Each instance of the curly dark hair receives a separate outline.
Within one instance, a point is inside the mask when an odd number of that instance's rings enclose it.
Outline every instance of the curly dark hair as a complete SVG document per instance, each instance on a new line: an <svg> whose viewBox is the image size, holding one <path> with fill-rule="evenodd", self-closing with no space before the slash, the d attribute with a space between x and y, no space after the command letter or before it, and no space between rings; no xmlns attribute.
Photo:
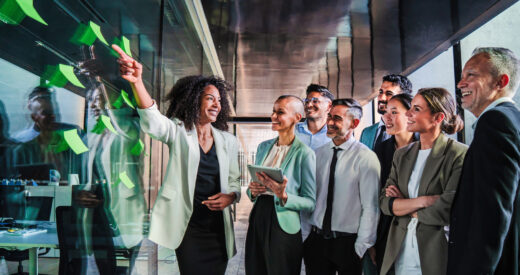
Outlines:
<svg viewBox="0 0 520 275"><path fill-rule="evenodd" d="M217 117L216 121L211 124L218 129L224 131L228 130L227 122L231 111L231 107L228 98L228 92L232 90L232 86L224 80L216 76L209 76L193 75L191 76L183 77L176 82L169 93L165 96L165 101L169 101L169 106L165 115L170 119L175 117L182 121L187 130L191 130L194 124L195 124L199 121L200 105L200 96L206 86L211 85L215 86L218 90L221 98L221 110Z"/></svg>

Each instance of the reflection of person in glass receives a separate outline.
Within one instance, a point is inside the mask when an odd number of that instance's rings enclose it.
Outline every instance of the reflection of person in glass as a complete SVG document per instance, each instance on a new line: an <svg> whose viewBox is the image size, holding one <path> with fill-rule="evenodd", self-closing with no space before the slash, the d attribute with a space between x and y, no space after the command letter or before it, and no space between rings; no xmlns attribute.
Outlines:
<svg viewBox="0 0 520 275"><path fill-rule="evenodd" d="M60 115L56 113L56 106L51 92L48 88L40 87L36 87L30 94L28 98L28 108L31 113L31 117L33 124L31 127L14 134L13 139L21 143L13 149L13 165L47 164L59 171L62 176L71 173L77 174L80 167L80 158L74 154L71 150L67 150L60 152L55 151L59 145L61 137L56 132L71 129L78 129L78 127L70 124L56 122L56 118ZM27 175L20 175L24 177Z"/></svg>
<svg viewBox="0 0 520 275"><path fill-rule="evenodd" d="M9 138L8 134L9 122L4 103L0 99L0 168L1 166L0 173L0 179L11 177L11 173L12 173L10 164L11 160L11 152L14 141Z"/></svg>
<svg viewBox="0 0 520 275"><path fill-rule="evenodd" d="M235 249L233 227L229 205L240 198L238 155L238 141L234 136L226 132L230 106L227 93L230 89L229 84L216 77L191 76L180 79L173 87L167 98L170 103L166 116L159 112L155 103L147 92L142 81L142 65L128 56L118 47L114 45L112 46L122 57L118 60L122 77L131 83L137 103L142 129L153 138L161 141L169 146L169 160L164 181L152 213L149 239L163 246L175 249L181 274L224 274L227 266L227 261L236 253Z"/></svg>
<svg viewBox="0 0 520 275"><path fill-rule="evenodd" d="M140 174L140 157L130 154L129 150L139 139L139 129L138 122L133 115L132 109L124 108L117 110L105 109L106 101L103 87L99 86L88 93L88 103L90 118L95 121L102 115L108 115L112 118L111 122L118 133L113 133L106 129L98 134L89 132L86 136L89 149L88 158L84 159L85 163L83 168L87 169L86 178L81 182L87 182L85 186L81 186L75 196L75 204L80 207L78 211L83 220L82 233L87 242L83 244L88 256L94 255L98 270L102 274L112 274L115 270L115 253L105 253L117 249L125 248L135 255L143 238L143 226L146 209ZM134 186L128 186L118 181L119 175L124 171ZM114 248L113 237L120 237L122 242L119 246ZM132 257L129 270L131 271L135 257ZM100 238L104 242L97 242Z"/></svg>
<svg viewBox="0 0 520 275"><path fill-rule="evenodd" d="M250 182L248 190L248 194L254 205L250 215L250 221L247 234L245 253L245 268L247 274L300 274L303 251L300 214L307 215L314 210L316 201L316 160L314 151L295 136L295 127L302 117L304 112L303 102L297 97L289 95L279 97L274 104L271 117L273 130L278 132L278 137L261 143L258 147L255 164L282 169L284 176L283 182L279 183L271 179L266 173L257 173L258 179L262 182Z"/></svg>

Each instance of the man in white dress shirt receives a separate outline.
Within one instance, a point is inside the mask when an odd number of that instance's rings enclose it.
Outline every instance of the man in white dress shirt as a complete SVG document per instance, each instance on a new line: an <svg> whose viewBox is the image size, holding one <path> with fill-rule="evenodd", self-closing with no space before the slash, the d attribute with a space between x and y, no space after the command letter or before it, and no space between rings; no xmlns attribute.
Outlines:
<svg viewBox="0 0 520 275"><path fill-rule="evenodd" d="M366 251L375 244L378 218L379 214L378 202L380 165L376 154L353 137L354 130L358 125L362 115L362 108L355 99L338 99L333 101L331 110L327 120L327 135L333 140L316 150L316 165L321 168L316 170L316 185L317 189L316 208L311 218L312 232L304 244L304 256L307 274L361 274L361 260Z"/></svg>

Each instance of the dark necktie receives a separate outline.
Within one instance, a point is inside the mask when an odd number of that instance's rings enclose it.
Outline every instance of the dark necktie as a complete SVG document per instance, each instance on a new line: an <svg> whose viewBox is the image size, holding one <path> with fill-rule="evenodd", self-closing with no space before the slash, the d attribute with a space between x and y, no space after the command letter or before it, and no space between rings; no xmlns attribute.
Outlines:
<svg viewBox="0 0 520 275"><path fill-rule="evenodd" d="M379 134L378 135L374 143L373 149L374 148L375 148L377 144L379 144L385 140L386 132L386 126L384 125L383 124L380 128Z"/></svg>
<svg viewBox="0 0 520 275"><path fill-rule="evenodd" d="M334 194L335 176L335 171L337 160L337 152L343 149L339 148L333 148L334 151L330 167L329 180L327 199L327 203L322 229L325 234L330 234L331 232L331 227L332 211Z"/></svg>

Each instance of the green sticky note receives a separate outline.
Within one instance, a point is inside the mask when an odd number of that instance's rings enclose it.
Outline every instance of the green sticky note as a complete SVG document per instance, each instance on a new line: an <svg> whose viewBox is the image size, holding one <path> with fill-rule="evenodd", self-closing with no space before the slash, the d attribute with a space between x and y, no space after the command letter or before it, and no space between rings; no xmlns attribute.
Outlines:
<svg viewBox="0 0 520 275"><path fill-rule="evenodd" d="M42 75L41 74L41 79L46 80L48 81L48 85L50 86L63 87L67 84L68 81L60 71L59 71L57 66L53 66L47 65Z"/></svg>
<svg viewBox="0 0 520 275"><path fill-rule="evenodd" d="M33 2L33 0L16 0L16 1L22 10L26 15L39 22L45 25L48 25L41 17L38 13L34 7Z"/></svg>
<svg viewBox="0 0 520 275"><path fill-rule="evenodd" d="M100 26L91 21L89 21L89 26L90 28L96 36L100 41L108 46L108 43L105 39L102 33L101 34Z"/></svg>
<svg viewBox="0 0 520 275"><path fill-rule="evenodd" d="M130 41L125 36L121 36L121 39L117 38L118 37L114 38L112 45L113 44L118 45L128 56L132 57L130 45ZM111 50L111 54L116 57L118 58L120 57L118 53L112 49Z"/></svg>
<svg viewBox="0 0 520 275"><path fill-rule="evenodd" d="M62 64L58 64L58 69L69 82L74 85L83 88L85 88L79 80L74 73L74 68L71 66Z"/></svg>
<svg viewBox="0 0 520 275"><path fill-rule="evenodd" d="M99 134L103 132L106 128L107 129L112 132L112 133L117 134L117 132L113 126L109 117L105 115L101 115L98 119L97 123L92 130L92 132Z"/></svg>
<svg viewBox="0 0 520 275"><path fill-rule="evenodd" d="M85 152L89 150L88 149L83 142L79 136L76 129L70 129L72 130L67 130L63 132L64 138L68 145L76 154L80 154Z"/></svg>
<svg viewBox="0 0 520 275"><path fill-rule="evenodd" d="M130 107L134 109L135 109L134 105L128 96L128 94L123 90L121 90L121 96L126 104Z"/></svg>
<svg viewBox="0 0 520 275"><path fill-rule="evenodd" d="M144 144L141 140L137 140L139 141L130 149L130 153L133 155L138 156L143 152L144 148Z"/></svg>
<svg viewBox="0 0 520 275"><path fill-rule="evenodd" d="M41 17L35 9L33 4L33 0L5 0L0 2L0 20L6 23L16 25L18 24L27 16L45 25L48 25Z"/></svg>
<svg viewBox="0 0 520 275"><path fill-rule="evenodd" d="M123 103L123 99L121 95L112 103L112 106L117 109L120 109Z"/></svg>
<svg viewBox="0 0 520 275"><path fill-rule="evenodd" d="M77 45L86 45L90 46L94 43L97 38L93 31L90 28L90 27L84 24L79 24L70 40L73 43Z"/></svg>
<svg viewBox="0 0 520 275"><path fill-rule="evenodd" d="M69 145L67 143L64 138L64 132L62 131L56 131L54 132L53 133L53 140L57 140L57 141L54 147L54 151L55 153L59 153L69 149Z"/></svg>
<svg viewBox="0 0 520 275"><path fill-rule="evenodd" d="M132 189L136 186L134 184L131 180L126 173L126 171L124 171L119 174L118 182L122 182L128 189Z"/></svg>

